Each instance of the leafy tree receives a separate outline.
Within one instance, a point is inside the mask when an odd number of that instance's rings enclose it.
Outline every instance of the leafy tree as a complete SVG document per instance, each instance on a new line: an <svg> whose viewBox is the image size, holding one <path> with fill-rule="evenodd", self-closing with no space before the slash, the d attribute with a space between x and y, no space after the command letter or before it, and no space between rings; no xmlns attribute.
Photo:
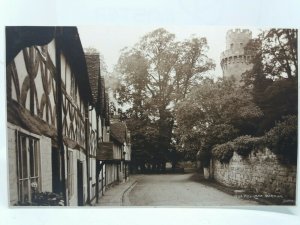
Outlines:
<svg viewBox="0 0 300 225"><path fill-rule="evenodd" d="M262 112L253 102L252 96L244 89L239 87L233 79L219 80L216 82L207 78L187 96L187 98L178 104L176 108L176 118L178 127L178 131L180 138L180 142L179 146L185 151L193 152L193 154L200 150L199 154L204 164L207 164L211 155L211 150L214 145L224 143L233 139L241 135L252 134L252 126L258 118L262 116Z"/></svg>
<svg viewBox="0 0 300 225"><path fill-rule="evenodd" d="M298 90L297 91L298 83L297 40L297 29L270 29L260 34L258 38L249 43L246 49L256 53L252 63L253 63L253 68L244 74L244 82L247 87L251 86L251 88L255 103L261 108L264 113L264 117L262 117L258 125L257 134L261 135L274 126L276 121L281 120L283 116L294 114L297 114Z"/></svg>
<svg viewBox="0 0 300 225"><path fill-rule="evenodd" d="M122 51L117 68L121 76L121 84L119 87L119 103L130 103L131 106L129 110L130 118L139 119L143 119L148 118L157 127L159 136L159 151L165 152L171 149L171 142L174 120L173 109L175 104L183 98L190 92L191 88L200 82L204 74L215 66L212 61L205 55L208 48L206 38L191 37L191 39L180 42L175 42L175 35L170 33L161 27L143 36L139 42L132 48L126 48Z"/></svg>
<svg viewBox="0 0 300 225"><path fill-rule="evenodd" d="M268 74L275 77L286 77L290 79L298 76L297 46L297 29L270 29L261 35L262 42L262 46L261 51L263 58L264 71Z"/></svg>

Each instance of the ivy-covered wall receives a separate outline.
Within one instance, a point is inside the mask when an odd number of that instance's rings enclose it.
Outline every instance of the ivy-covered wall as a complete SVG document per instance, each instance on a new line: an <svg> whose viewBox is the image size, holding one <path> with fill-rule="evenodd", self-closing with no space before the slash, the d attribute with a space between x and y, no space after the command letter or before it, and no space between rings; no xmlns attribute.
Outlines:
<svg viewBox="0 0 300 225"><path fill-rule="evenodd" d="M215 180L225 185L239 189L250 190L257 194L265 195L267 194L280 195L285 199L295 199L296 191L296 165L286 165L281 163L278 159L276 155L267 148L260 148L259 150L253 151L248 155L250 156L243 157L234 152L232 157L228 163L222 163L217 160L213 160L213 176Z"/></svg>

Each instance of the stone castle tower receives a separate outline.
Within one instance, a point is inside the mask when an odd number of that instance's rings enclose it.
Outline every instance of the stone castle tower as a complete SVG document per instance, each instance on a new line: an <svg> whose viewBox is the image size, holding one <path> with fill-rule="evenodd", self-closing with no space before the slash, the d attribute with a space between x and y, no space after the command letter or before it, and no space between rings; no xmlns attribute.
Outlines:
<svg viewBox="0 0 300 225"><path fill-rule="evenodd" d="M253 57L253 53L250 51L245 51L245 47L252 38L252 32L247 29L234 29L227 31L226 38L226 50L221 53L221 65L223 72L223 78L225 78L233 76L237 82L241 80L241 75L246 71L251 69L253 65L252 65L251 61Z"/></svg>

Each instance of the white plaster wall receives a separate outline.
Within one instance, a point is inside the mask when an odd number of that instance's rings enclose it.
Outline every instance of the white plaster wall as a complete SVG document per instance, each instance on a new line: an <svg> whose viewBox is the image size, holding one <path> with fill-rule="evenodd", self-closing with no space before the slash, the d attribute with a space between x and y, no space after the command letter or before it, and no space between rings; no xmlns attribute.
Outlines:
<svg viewBox="0 0 300 225"><path fill-rule="evenodd" d="M8 158L8 180L9 188L8 186L9 194L9 201L10 205L13 205L18 202L18 198L17 173L17 164L16 145L16 137L15 130L12 126L8 125L7 130L7 144L8 150L7 148Z"/></svg>
<svg viewBox="0 0 300 225"><path fill-rule="evenodd" d="M48 52L51 59L54 65L55 66L56 66L55 55L55 50L56 52L55 47L55 39L53 39L48 45Z"/></svg>
<svg viewBox="0 0 300 225"><path fill-rule="evenodd" d="M21 92L22 83L23 85L24 80L28 73L27 72L23 55L23 53L21 50L14 59L19 80L20 90ZM17 100L16 95L16 93L12 92L12 98L15 100Z"/></svg>
<svg viewBox="0 0 300 225"><path fill-rule="evenodd" d="M61 56L61 61L60 59L61 67L61 79L63 84L66 84L66 74L65 76L66 72L65 74L66 66L66 60L64 55L62 53Z"/></svg>
<svg viewBox="0 0 300 225"><path fill-rule="evenodd" d="M51 139L47 137L43 136L41 136L40 139L40 147L41 167L41 187L43 192L48 191L48 192L52 192L52 156L51 151L52 153L52 148Z"/></svg>
<svg viewBox="0 0 300 225"><path fill-rule="evenodd" d="M18 76L20 89L21 92L23 82L24 82L25 78L28 74L26 68L24 59L23 50L21 50L14 59ZM35 79L35 84L38 98L38 102L35 101L35 107L34 105L35 114L37 114L36 108L36 104L38 104L38 108L40 108L41 100L42 96L44 92L41 73L41 70L46 71L44 62L43 64L43 68L40 63L37 74L37 75ZM55 42L54 40L48 44L48 51L50 55L50 57L54 65L55 65ZM52 113L55 112L54 106L55 106L54 98L55 92L52 87L56 85L54 79L51 79L52 84L51 86L51 90L49 96L52 109ZM17 98L16 89L14 84L12 81L12 98L13 100L17 100ZM26 107L29 111L29 104L30 106L29 97L29 90L27 94L26 105ZM53 75L51 75L49 70L47 70L48 74L48 80ZM36 49L34 49L35 55L39 55L39 54ZM44 114L43 120L46 121L46 114ZM39 49L41 49L41 47L39 46L35 46ZM29 52L29 48L25 48L28 52Z"/></svg>
<svg viewBox="0 0 300 225"><path fill-rule="evenodd" d="M94 108L91 112L91 119L92 129L95 130L97 129L96 116L96 111Z"/></svg>

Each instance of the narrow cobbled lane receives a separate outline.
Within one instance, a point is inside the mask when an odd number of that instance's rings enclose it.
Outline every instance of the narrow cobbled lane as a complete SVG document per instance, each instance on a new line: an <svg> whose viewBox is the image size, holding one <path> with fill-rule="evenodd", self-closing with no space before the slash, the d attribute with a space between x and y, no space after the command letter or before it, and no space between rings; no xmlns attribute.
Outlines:
<svg viewBox="0 0 300 225"><path fill-rule="evenodd" d="M162 175L139 175L134 177L137 181L133 188L127 193L127 197L129 205L134 206L230 206L253 205L257 204L255 201L243 200L231 195L227 194L212 187L210 187L192 179L193 174L166 174Z"/></svg>

